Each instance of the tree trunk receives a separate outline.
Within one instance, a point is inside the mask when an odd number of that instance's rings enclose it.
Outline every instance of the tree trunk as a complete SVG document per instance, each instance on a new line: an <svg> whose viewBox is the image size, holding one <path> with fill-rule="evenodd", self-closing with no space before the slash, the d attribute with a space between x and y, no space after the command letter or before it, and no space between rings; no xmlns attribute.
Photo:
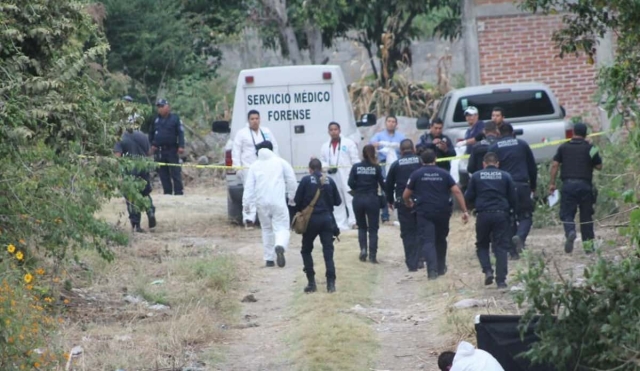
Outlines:
<svg viewBox="0 0 640 371"><path fill-rule="evenodd" d="M322 34L320 29L314 24L310 21L307 21L305 30L309 47L309 51L311 63L316 65L319 64L323 64L323 51Z"/></svg>
<svg viewBox="0 0 640 371"><path fill-rule="evenodd" d="M278 25L279 30L285 45L280 46L287 49L292 64L296 65L302 63L302 58L298 42L296 38L294 29L289 23L287 12L287 5L286 0L261 0L262 4L272 13Z"/></svg>

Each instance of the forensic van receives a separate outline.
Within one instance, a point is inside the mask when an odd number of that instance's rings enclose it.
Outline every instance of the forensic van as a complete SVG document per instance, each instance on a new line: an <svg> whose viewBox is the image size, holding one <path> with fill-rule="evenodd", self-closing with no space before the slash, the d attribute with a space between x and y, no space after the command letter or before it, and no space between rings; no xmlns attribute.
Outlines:
<svg viewBox="0 0 640 371"><path fill-rule="evenodd" d="M339 122L342 135L353 140L358 144L362 138L357 126L370 126L375 124L376 119L374 115L368 114L357 124L349 97L344 76L340 67L332 65L309 65L307 66L289 66L262 68L241 71L238 77L231 123L224 121L217 121L212 124L212 130L217 133L231 133L225 148L225 166L232 166L232 153L233 141L237 132L248 125L247 115L250 110L257 110L260 114L260 126L269 128L279 145L279 155L293 166L299 180L308 173L308 164L312 156L319 158L322 145L329 140L328 125L331 121ZM242 201L243 187L242 180L235 170L226 170L226 177L228 192L228 215L232 222L242 224Z"/></svg>

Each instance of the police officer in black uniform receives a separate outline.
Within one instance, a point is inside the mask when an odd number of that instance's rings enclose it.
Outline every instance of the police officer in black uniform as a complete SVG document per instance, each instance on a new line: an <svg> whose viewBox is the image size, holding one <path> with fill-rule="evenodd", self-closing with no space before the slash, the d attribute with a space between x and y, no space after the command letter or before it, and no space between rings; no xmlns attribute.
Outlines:
<svg viewBox="0 0 640 371"><path fill-rule="evenodd" d="M120 141L115 144L113 151L116 157L120 157L124 156L138 158L143 158L149 155L150 151L150 145L147 136L138 130L134 130L132 126L133 122L129 122L129 126L123 134ZM147 213L149 228L153 228L156 226L155 209L150 194L152 190L149 172L145 170L138 170L134 169L128 173L145 181L145 186L140 192L143 196L149 199L149 207L146 212ZM131 198L125 194L125 198L132 228L136 232L144 232L140 225L141 221L141 214L138 206L131 202Z"/></svg>
<svg viewBox="0 0 640 371"><path fill-rule="evenodd" d="M578 122L574 127L574 136L570 141L561 145L553 159L551 170L550 193L554 193L556 189L556 178L560 164L562 185L560 207L560 219L562 220L566 238L565 245L565 252L571 254L576 237L575 216L578 207L580 212L580 228L583 247L587 253L593 252L594 247L592 242L595 238L592 217L597 196L597 191L592 183L593 169L602 170L602 160L597 148L585 140L587 133L587 125Z"/></svg>
<svg viewBox="0 0 640 371"><path fill-rule="evenodd" d="M496 281L498 288L507 288L506 279L508 268L508 253L511 235L510 227L510 213L517 209L517 196L514 183L509 173L499 169L498 155L489 151L483 158L484 169L476 172L471 177L465 195L465 200L475 203L477 215L476 224L476 245L477 253L485 278L485 285L491 285L494 280L494 274L490 259L490 243L494 244L494 253L496 257Z"/></svg>
<svg viewBox="0 0 640 371"><path fill-rule="evenodd" d="M155 103L159 114L151 126L149 132L149 140L152 146L152 151L157 162L173 164L179 164L179 154L184 153L184 131L182 123L178 115L171 113L169 103L164 99L160 99ZM183 187L180 166L160 166L158 170L162 185L165 194L183 195Z"/></svg>
<svg viewBox="0 0 640 371"><path fill-rule="evenodd" d="M385 193L387 200L390 209L397 208L398 216L398 220L400 224L400 233L404 248L405 258L405 262L410 272L418 272L419 250L417 236L417 222L416 213L405 205L402 201L402 196L409 178L411 174L422 166L420 158L415 154L413 142L409 139L405 139L400 144L401 157L391 165L385 183Z"/></svg>
<svg viewBox="0 0 640 371"><path fill-rule="evenodd" d="M534 209L532 197L537 185L537 167L533 153L527 142L523 140L515 138L513 134L513 128L511 124L505 123L500 127L501 138L495 143L489 147L489 151L497 154L501 169L509 173L515 183L518 196L518 209L516 212L517 225L512 236L512 247L511 256L515 259L519 258L519 254L525 246L526 239L532 226L532 216Z"/></svg>
<svg viewBox="0 0 640 371"><path fill-rule="evenodd" d="M327 287L328 292L335 292L335 285L336 275L333 257L334 252L333 237L340 233L333 216L333 207L341 205L342 201L335 183L331 178L322 174L322 163L317 159L312 159L309 163L309 175L302 178L297 189L295 197L295 208L297 212L304 210L312 201L320 186L320 194L314 208L306 230L302 237L302 248L301 253L303 260L304 268L309 284L304 288L304 292L308 293L317 291L314 266L312 254L315 237L320 236L326 269Z"/></svg>
<svg viewBox="0 0 640 371"><path fill-rule="evenodd" d="M437 117L432 123L429 132L422 135L419 142L416 146L417 153L419 154L426 149L430 149L435 151L437 158L455 157L456 153L454 144L449 137L443 134L443 121ZM451 167L451 161L440 161L436 163L438 167L450 171Z"/></svg>
<svg viewBox="0 0 640 371"><path fill-rule="evenodd" d="M411 208L416 207L419 244L422 249L422 254L426 257L428 278L431 280L445 274L447 270L446 263L447 239L452 208L450 201L451 193L455 197L464 213L462 218L465 224L468 220L468 214L463 195L454 180L448 172L436 166L436 156L434 151L427 149L421 155L422 161L424 165L410 176L403 194L403 198L407 206Z"/></svg>
<svg viewBox="0 0 640 371"><path fill-rule="evenodd" d="M488 151L489 147L498 141L499 137L497 126L494 122L490 121L485 123L485 126L483 131L484 137L473 148L468 161L467 170L470 175L478 171L483 169L483 162L484 156Z"/></svg>
<svg viewBox="0 0 640 371"><path fill-rule="evenodd" d="M379 221L378 215L381 207L378 195L378 186L384 190L384 180L381 167L378 164L376 156L376 148L372 145L365 145L363 149L363 161L353 165L348 180L348 184L351 189L351 193L353 196L353 208L358 228L358 238L360 249L359 259L364 262L367 258L367 233L369 240L369 262L377 264L378 237Z"/></svg>

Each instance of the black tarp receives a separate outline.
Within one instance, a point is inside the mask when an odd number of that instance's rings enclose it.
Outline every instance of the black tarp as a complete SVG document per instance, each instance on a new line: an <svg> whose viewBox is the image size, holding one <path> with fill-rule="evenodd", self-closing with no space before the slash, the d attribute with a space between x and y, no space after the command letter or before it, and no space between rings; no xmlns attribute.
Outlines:
<svg viewBox="0 0 640 371"><path fill-rule="evenodd" d="M497 360L506 371L558 371L554 367L546 365L533 365L526 359L518 355L530 349L530 345L539 340L534 331L536 323L535 318L526 330L524 334L524 338L521 338L520 324L521 316L509 315L480 315L475 327L477 340L477 348L488 352Z"/></svg>

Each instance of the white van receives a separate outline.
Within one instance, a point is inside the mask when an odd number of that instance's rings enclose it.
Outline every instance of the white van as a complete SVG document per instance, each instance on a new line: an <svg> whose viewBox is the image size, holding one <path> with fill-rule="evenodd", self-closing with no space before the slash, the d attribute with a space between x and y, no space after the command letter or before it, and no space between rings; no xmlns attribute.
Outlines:
<svg viewBox="0 0 640 371"><path fill-rule="evenodd" d="M269 128L277 140L280 156L292 164L299 180L308 173L308 164L312 156L319 157L322 144L329 140L328 131L328 124L333 121L338 122L341 126L342 135L360 143L361 136L357 126L370 126L375 124L376 119L374 115L365 115L362 122L356 123L343 74L339 66L327 65L310 65L308 66L288 66L253 69L241 71L237 81L232 120L230 124L225 121L217 121L213 123L212 130L217 133L230 133L230 138L225 147L225 166L232 166L232 146L234 137L239 130L247 126L247 114L251 109L260 112L261 126ZM242 202L243 186L235 170L227 170L226 175L228 190L228 215L232 222L242 224Z"/></svg>

